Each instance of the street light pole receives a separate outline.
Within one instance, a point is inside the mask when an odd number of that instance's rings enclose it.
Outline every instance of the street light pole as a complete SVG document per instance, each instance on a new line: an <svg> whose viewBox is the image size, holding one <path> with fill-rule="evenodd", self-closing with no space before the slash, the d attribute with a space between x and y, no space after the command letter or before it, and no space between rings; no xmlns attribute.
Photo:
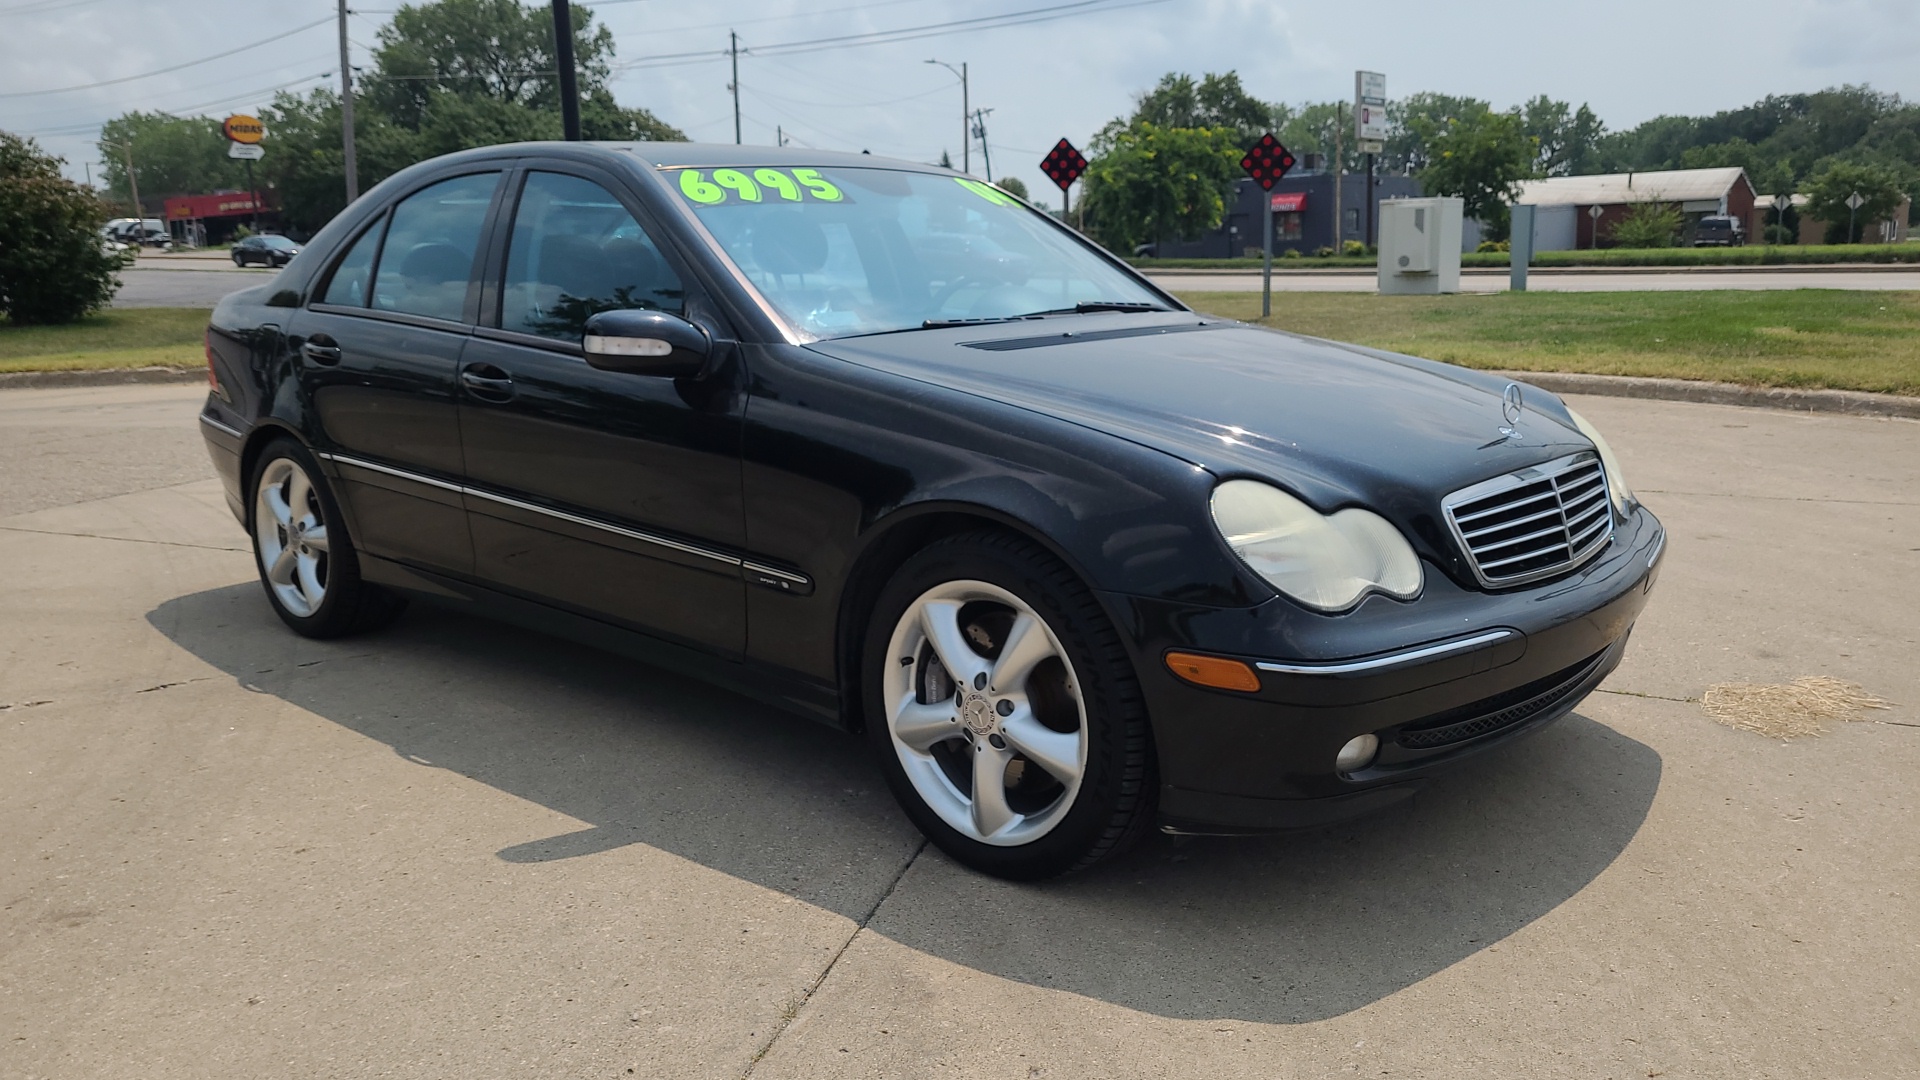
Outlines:
<svg viewBox="0 0 1920 1080"><path fill-rule="evenodd" d="M338 0L338 29L340 64L345 189L348 204L354 202L358 195L353 89L350 62L346 0Z"/></svg>
<svg viewBox="0 0 1920 1080"><path fill-rule="evenodd" d="M951 64L935 59L929 59L924 62L930 64L937 64L946 68L960 79L963 93L962 126L963 163L962 173L970 173L970 146L971 138L970 131L971 117L967 63L963 62L957 70Z"/></svg>

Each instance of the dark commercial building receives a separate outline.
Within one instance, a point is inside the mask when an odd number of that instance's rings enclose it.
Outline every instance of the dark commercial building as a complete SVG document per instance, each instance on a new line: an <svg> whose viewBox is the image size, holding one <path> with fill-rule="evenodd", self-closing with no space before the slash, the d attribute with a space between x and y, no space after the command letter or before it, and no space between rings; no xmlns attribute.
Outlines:
<svg viewBox="0 0 1920 1080"><path fill-rule="evenodd" d="M1366 177L1360 173L1338 177L1323 170L1295 170L1276 184L1270 195L1274 205L1274 249L1276 256L1289 249L1309 254L1322 247L1336 247L1345 240L1366 241ZM1236 185L1234 198L1220 227L1194 241L1163 241L1155 253L1165 258L1214 258L1260 256L1261 249L1262 196L1268 196L1249 178L1241 178ZM1409 176L1376 176L1373 195L1379 200L1422 196L1420 183ZM1340 185L1340 223L1335 221L1334 195L1336 180Z"/></svg>

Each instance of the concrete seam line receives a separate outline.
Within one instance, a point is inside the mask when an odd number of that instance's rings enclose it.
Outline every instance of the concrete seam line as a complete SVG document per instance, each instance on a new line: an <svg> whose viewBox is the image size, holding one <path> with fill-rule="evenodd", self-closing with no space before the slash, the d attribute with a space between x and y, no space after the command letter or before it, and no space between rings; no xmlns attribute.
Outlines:
<svg viewBox="0 0 1920 1080"><path fill-rule="evenodd" d="M178 541L170 541L136 537L121 537L87 533L74 533L49 530L25 528L11 525L0 524L0 531L14 532L26 534L96 539L123 542L128 542L216 551L243 553L250 549L240 547L227 547Z"/></svg>
<svg viewBox="0 0 1920 1080"><path fill-rule="evenodd" d="M119 369L0 372L0 389L87 387L147 383L175 383L205 381L206 371L201 368L141 367Z"/></svg>
<svg viewBox="0 0 1920 1080"><path fill-rule="evenodd" d="M1835 413L1858 416L1920 419L1920 398L1842 390L1746 386L1733 383L1577 373L1494 370L1487 373L1526 382L1552 392Z"/></svg>
<svg viewBox="0 0 1920 1080"><path fill-rule="evenodd" d="M895 874L881 894L814 980L802 990L800 1001L792 1007L790 1014L782 1017L768 1037L755 1052L741 1075L741 1080L747 1080L760 1062L771 1050L774 1044L797 1019L800 1011L812 998L861 932L866 929L879 910L895 891L907 873L930 843L924 838Z"/></svg>

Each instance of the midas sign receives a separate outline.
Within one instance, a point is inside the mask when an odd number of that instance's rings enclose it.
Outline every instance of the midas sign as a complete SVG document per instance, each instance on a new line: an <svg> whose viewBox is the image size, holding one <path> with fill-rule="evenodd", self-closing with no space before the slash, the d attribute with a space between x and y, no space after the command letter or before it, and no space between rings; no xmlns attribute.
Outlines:
<svg viewBox="0 0 1920 1080"><path fill-rule="evenodd" d="M234 142L245 144L259 144L265 136L264 124L252 115L236 114L228 117L223 124L223 132L228 139Z"/></svg>

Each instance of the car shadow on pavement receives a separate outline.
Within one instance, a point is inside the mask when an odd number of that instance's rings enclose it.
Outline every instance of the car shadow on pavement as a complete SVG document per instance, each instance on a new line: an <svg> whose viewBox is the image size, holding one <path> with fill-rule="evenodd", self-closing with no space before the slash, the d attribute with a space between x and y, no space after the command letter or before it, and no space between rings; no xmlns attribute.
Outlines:
<svg viewBox="0 0 1920 1080"><path fill-rule="evenodd" d="M282 628L251 582L175 598L148 613L155 629L251 690L270 694L385 745L411 763L445 769L589 824L587 829L503 848L500 859L538 864L642 843L869 924L875 932L920 951L1006 979L1072 992L1161 1016L1299 1023L1340 1015L1410 986L1508 937L1572 897L1618 858L1645 819L1661 779L1661 758L1649 747L1578 715L1434 782L1410 803L1354 824L1286 838L1224 840L1153 837L1111 866L1045 886L1013 885L969 873L930 848L902 880L899 872L920 846L858 740L671 672L526 631L417 605L392 629L342 642L306 642Z"/></svg>

